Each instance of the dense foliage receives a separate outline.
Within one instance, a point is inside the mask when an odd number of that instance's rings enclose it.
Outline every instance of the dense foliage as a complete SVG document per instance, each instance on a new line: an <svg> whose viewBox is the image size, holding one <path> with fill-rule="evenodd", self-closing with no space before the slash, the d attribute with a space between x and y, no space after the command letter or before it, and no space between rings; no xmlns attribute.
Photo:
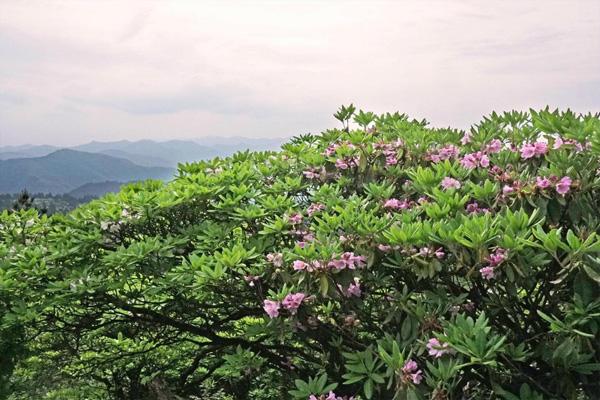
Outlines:
<svg viewBox="0 0 600 400"><path fill-rule="evenodd" d="M64 215L40 216L34 210L0 214L0 391L10 399L50 398L55 399L349 399L556 399L597 398L600 366L600 176L600 118L550 110L493 114L467 132L433 128L400 114L374 115L349 106L335 114L343 128L295 138L278 152L243 152L230 158L180 165L177 178L167 184L155 181L134 184Z"/></svg>

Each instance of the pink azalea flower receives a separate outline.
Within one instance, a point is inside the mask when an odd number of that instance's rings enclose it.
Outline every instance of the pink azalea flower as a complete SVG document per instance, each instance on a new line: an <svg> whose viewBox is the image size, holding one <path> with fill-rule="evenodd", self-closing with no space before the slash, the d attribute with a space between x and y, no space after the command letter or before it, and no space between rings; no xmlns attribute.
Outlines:
<svg viewBox="0 0 600 400"><path fill-rule="evenodd" d="M292 294L288 294L284 299L282 303L283 307L287 309L293 314L295 314L297 309L299 308L302 302L305 298L306 297L304 293L299 292L299 293Z"/></svg>
<svg viewBox="0 0 600 400"><path fill-rule="evenodd" d="M493 267L492 266L488 266L480 269L479 271L484 279L489 280L495 277L495 272Z"/></svg>
<svg viewBox="0 0 600 400"><path fill-rule="evenodd" d="M549 187L551 183L549 179L545 177L538 177L540 176L536 177L536 186L541 189L545 189Z"/></svg>
<svg viewBox="0 0 600 400"><path fill-rule="evenodd" d="M507 196L508 195L514 192L515 189L511 186L509 185L505 185L502 190L503 195Z"/></svg>
<svg viewBox="0 0 600 400"><path fill-rule="evenodd" d="M335 163L336 168L344 170L349 168L349 166L347 162L341 159L337 159Z"/></svg>
<svg viewBox="0 0 600 400"><path fill-rule="evenodd" d="M563 196L567 194L570 190L570 187L572 183L571 177L565 176L556 184L556 191Z"/></svg>
<svg viewBox="0 0 600 400"><path fill-rule="evenodd" d="M536 141L534 145L534 151L536 156L540 156L546 154L547 150L548 150L548 146L546 142L538 141Z"/></svg>
<svg viewBox="0 0 600 400"><path fill-rule="evenodd" d="M478 161L474 154L468 154L464 156L460 162L463 167L469 169L473 169L477 167Z"/></svg>
<svg viewBox="0 0 600 400"><path fill-rule="evenodd" d="M413 359L407 360L402 368L402 373L403 371L405 381L411 381L415 384L420 384L422 380L422 371L418 369L417 363Z"/></svg>
<svg viewBox="0 0 600 400"><path fill-rule="evenodd" d="M484 154L483 153L480 157L479 162L480 166L484 167L485 168L489 167L490 163L488 156Z"/></svg>
<svg viewBox="0 0 600 400"><path fill-rule="evenodd" d="M466 211L469 213L475 213L479 211L479 206L477 202L474 201L466 205Z"/></svg>
<svg viewBox="0 0 600 400"><path fill-rule="evenodd" d="M445 354L451 352L447 343L440 343L438 339L436 338L430 338L426 346L428 350L429 355L439 358L443 356Z"/></svg>
<svg viewBox="0 0 600 400"><path fill-rule="evenodd" d="M387 157L386 158L386 165L389 166L393 166L397 164L398 162L397 158L394 156L389 156Z"/></svg>
<svg viewBox="0 0 600 400"><path fill-rule="evenodd" d="M346 262L343 260L331 260L328 264L329 267L340 270L345 268L346 266Z"/></svg>
<svg viewBox="0 0 600 400"><path fill-rule="evenodd" d="M465 132L462 138L461 139L461 144L464 145L465 145L471 142L472 136L471 138L472 134L469 132Z"/></svg>
<svg viewBox="0 0 600 400"><path fill-rule="evenodd" d="M422 375L422 371L420 370L419 369L416 373L412 374L411 375L411 379L415 385L416 383L417 385L421 383L423 377Z"/></svg>
<svg viewBox="0 0 600 400"><path fill-rule="evenodd" d="M555 139L553 146L553 149L557 150L561 148L564 143L563 139L559 136Z"/></svg>
<svg viewBox="0 0 600 400"><path fill-rule="evenodd" d="M441 160L444 160L454 158L458 156L459 152L459 148L453 145L447 145L439 150L438 155Z"/></svg>
<svg viewBox="0 0 600 400"><path fill-rule="evenodd" d="M528 159L534 157L536 154L536 149L535 145L527 143L523 145L522 146L520 150L522 159Z"/></svg>
<svg viewBox="0 0 600 400"><path fill-rule="evenodd" d="M452 189L450 188L458 189L461 187L461 183L457 180L453 178L447 177L446 177L442 180L441 185L444 190Z"/></svg>
<svg viewBox="0 0 600 400"><path fill-rule="evenodd" d="M303 218L301 214L297 213L295 213L290 216L289 215L288 221L289 223L294 225L299 224L301 223Z"/></svg>
<svg viewBox="0 0 600 400"><path fill-rule="evenodd" d="M308 266L308 264L303 261L299 260L295 260L293 263L293 269L296 270L305 270Z"/></svg>
<svg viewBox="0 0 600 400"><path fill-rule="evenodd" d="M408 360L407 360L402 368L402 371L405 373L411 373L415 372L418 368L418 365L414 360L410 359Z"/></svg>
<svg viewBox="0 0 600 400"><path fill-rule="evenodd" d="M398 199L392 198L393 199L389 199L384 203L383 207L385 208L392 209L399 209L400 207L400 202Z"/></svg>
<svg viewBox="0 0 600 400"><path fill-rule="evenodd" d="M282 266L283 264L283 255L280 253L271 253L266 256L268 261L278 268Z"/></svg>
<svg viewBox="0 0 600 400"><path fill-rule="evenodd" d="M380 251L384 252L388 252L392 250L392 246L388 245L380 244L377 247Z"/></svg>
<svg viewBox="0 0 600 400"><path fill-rule="evenodd" d="M501 151L502 147L502 142L498 139L493 139L490 143L490 144L486 146L486 151L489 153L497 153Z"/></svg>
<svg viewBox="0 0 600 400"><path fill-rule="evenodd" d="M355 282L350 284L346 292L349 297L353 296L356 297L360 297L362 293L361 286L358 278L354 278Z"/></svg>
<svg viewBox="0 0 600 400"><path fill-rule="evenodd" d="M342 260L344 260L346 264L346 266L350 269L355 269L355 267L359 267L359 268L365 265L366 259L364 256L357 256L352 252L346 252L342 254Z"/></svg>
<svg viewBox="0 0 600 400"><path fill-rule="evenodd" d="M264 300L264 304L263 308L270 318L275 318L279 316L280 303L276 301L269 300L265 299L267 300Z"/></svg>
<svg viewBox="0 0 600 400"><path fill-rule="evenodd" d="M314 179L318 177L320 175L315 172L310 170L305 170L307 171L303 171L303 175L307 178L310 179Z"/></svg>
<svg viewBox="0 0 600 400"><path fill-rule="evenodd" d="M441 259L445 256L445 252L444 251L441 247L437 249L434 254L436 258Z"/></svg>
<svg viewBox="0 0 600 400"><path fill-rule="evenodd" d="M491 267L495 267L502 263L506 258L506 256L507 250L506 250L502 248L498 248L492 253L488 256L486 260L487 260Z"/></svg>

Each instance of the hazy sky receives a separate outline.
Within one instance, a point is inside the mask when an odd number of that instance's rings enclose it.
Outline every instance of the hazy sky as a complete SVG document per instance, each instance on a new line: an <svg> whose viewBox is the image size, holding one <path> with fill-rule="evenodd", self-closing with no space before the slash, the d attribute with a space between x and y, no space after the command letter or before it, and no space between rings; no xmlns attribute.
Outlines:
<svg viewBox="0 0 600 400"><path fill-rule="evenodd" d="M365 109L381 112L398 110L440 126L466 127L492 111L545 106L570 108L580 111L600 111L600 0L540 1L313 1L160 1L0 1L0 145L31 143L69 145L93 140L195 138L203 136L229 136L278 137L318 131L337 125L331 116L340 105L352 102Z"/></svg>

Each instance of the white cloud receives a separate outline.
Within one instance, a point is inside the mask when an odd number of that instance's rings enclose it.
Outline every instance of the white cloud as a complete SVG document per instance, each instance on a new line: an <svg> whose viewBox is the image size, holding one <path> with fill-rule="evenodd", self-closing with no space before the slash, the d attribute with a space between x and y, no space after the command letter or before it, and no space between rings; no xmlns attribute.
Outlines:
<svg viewBox="0 0 600 400"><path fill-rule="evenodd" d="M0 144L16 144L24 142L70 144L96 139L197 137L207 135L283 136L321 130L335 123L330 116L340 104L352 101L365 108L379 112L399 110L440 125L464 127L493 110L534 107L547 104L584 111L600 109L600 99L587 89L600 82L600 2L591 1L563 2L475 1L327 1L138 2L123 1L1 2L0 13Z"/></svg>

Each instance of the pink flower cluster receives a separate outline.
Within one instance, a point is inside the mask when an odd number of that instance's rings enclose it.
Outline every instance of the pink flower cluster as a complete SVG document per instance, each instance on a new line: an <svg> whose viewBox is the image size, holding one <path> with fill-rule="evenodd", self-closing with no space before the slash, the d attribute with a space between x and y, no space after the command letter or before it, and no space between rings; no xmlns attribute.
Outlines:
<svg viewBox="0 0 600 400"><path fill-rule="evenodd" d="M364 266L366 262L366 257L362 256L358 256L351 252L344 252L339 259L334 259L330 261L327 265L332 268L339 270L346 269L344 268L353 269L359 268Z"/></svg>
<svg viewBox="0 0 600 400"><path fill-rule="evenodd" d="M453 178L449 177L445 177L442 181L441 183L441 187L445 190L454 189L458 189L462 187L461 183L457 180Z"/></svg>
<svg viewBox="0 0 600 400"><path fill-rule="evenodd" d="M463 167L469 169L473 169L478 167L482 167L486 168L489 167L490 163L488 156L484 153L480 151L468 154L467 154L462 158L460 162Z"/></svg>
<svg viewBox="0 0 600 400"><path fill-rule="evenodd" d="M466 211L471 214L478 213L482 213L489 212L489 209L480 207L478 203L475 201L468 203L466 206Z"/></svg>
<svg viewBox="0 0 600 400"><path fill-rule="evenodd" d="M326 172L324 167L322 167L318 170L314 168L310 168L304 171L303 170L303 175L308 179L317 179L322 177L326 175Z"/></svg>
<svg viewBox="0 0 600 400"><path fill-rule="evenodd" d="M398 163L397 156L397 152L399 148L403 146L403 142L399 139L392 143L380 142L374 144L374 148L380 150L382 154L386 157L386 166L393 166Z"/></svg>
<svg viewBox="0 0 600 400"><path fill-rule="evenodd" d="M323 155L327 156L331 156L335 154L338 148L344 146L352 150L356 148L355 147L352 143L348 142L343 142L341 143L334 143L330 144L324 152Z"/></svg>
<svg viewBox="0 0 600 400"><path fill-rule="evenodd" d="M538 140L534 143L523 143L520 149L521 156L523 159L527 159L535 157L539 157L545 155L548 151L548 146L546 142Z"/></svg>
<svg viewBox="0 0 600 400"><path fill-rule="evenodd" d="M479 271L484 279L489 280L493 279L495 276L495 269L503 262L504 262L507 256L507 250L502 248L498 248L486 258L488 265L480 269Z"/></svg>
<svg viewBox="0 0 600 400"><path fill-rule="evenodd" d="M265 299L263 303L263 308L267 314L270 318L274 318L278 317L281 306L290 311L292 315L296 313L306 296L304 293L298 292L299 293L288 294L281 303L273 300Z"/></svg>
<svg viewBox="0 0 600 400"><path fill-rule="evenodd" d="M428 247L422 247L417 254L422 257L426 257L429 258L434 257L440 259L444 258L445 254L445 253L442 247L435 249L432 247L426 246Z"/></svg>
<svg viewBox="0 0 600 400"><path fill-rule="evenodd" d="M462 138L461 139L461 144L464 145L465 145L471 142L472 138L472 133L470 132L465 132Z"/></svg>
<svg viewBox="0 0 600 400"><path fill-rule="evenodd" d="M427 158L433 162L433 163L437 163L443 160L447 160L459 157L458 156L460 151L458 147L453 145L448 145L435 151L428 154Z"/></svg>
<svg viewBox="0 0 600 400"><path fill-rule="evenodd" d="M313 203L308 207L307 212L308 216L310 217L316 213L325 209L325 205L320 203Z"/></svg>
<svg viewBox="0 0 600 400"><path fill-rule="evenodd" d="M564 140L559 136L558 135L555 139L553 146L553 149L557 150L559 149L564 145L572 145L574 146L576 151L579 152L583 151L585 147L589 147L592 143L585 143L585 145L577 141L572 139L568 139Z"/></svg>
<svg viewBox="0 0 600 400"><path fill-rule="evenodd" d="M354 282L349 284L348 289L344 290L343 286L338 284L338 289L347 297L360 297L362 293L362 291L360 283L360 279L358 277L354 277Z"/></svg>
<svg viewBox="0 0 600 400"><path fill-rule="evenodd" d="M341 397L343 396L338 396L332 391L331 391L326 395L322 395L318 397L314 395L310 395L308 399L309 400L355 400L354 396L347 397L347 396Z"/></svg>
<svg viewBox="0 0 600 400"><path fill-rule="evenodd" d="M450 353L451 349L447 343L442 343L436 338L432 338L427 342L426 346L428 350L428 354L436 358L440 358L445 354Z"/></svg>
<svg viewBox="0 0 600 400"><path fill-rule="evenodd" d="M359 161L358 157L353 157L351 158L337 159L335 163L336 168L343 170L358 166Z"/></svg>
<svg viewBox="0 0 600 400"><path fill-rule="evenodd" d="M344 252L340 258L335 258L326 263L319 261L313 261L309 263L299 260L293 261L293 270L305 270L308 272L312 272L318 270L324 270L328 268L339 270L346 269L354 269L362 267L365 265L366 259L364 256L358 256L351 252Z"/></svg>
<svg viewBox="0 0 600 400"><path fill-rule="evenodd" d="M268 262L270 262L274 266L278 268L282 266L283 264L283 255L280 253L268 253L266 257Z"/></svg>
<svg viewBox="0 0 600 400"><path fill-rule="evenodd" d="M392 210L401 210L408 209L411 205L411 201L410 203L407 199L399 200L395 198L391 198L391 199L386 200L383 206L384 208Z"/></svg>
<svg viewBox="0 0 600 400"><path fill-rule="evenodd" d="M551 176L550 178L542 177L537 176L536 179L536 187L542 190L546 189L553 185L557 193L564 196L569 192L572 184L572 179L566 175L559 180L556 176Z"/></svg>
<svg viewBox="0 0 600 400"><path fill-rule="evenodd" d="M296 225L301 223L303 219L302 215L298 213L294 213L288 217L288 222L293 225Z"/></svg>
<svg viewBox="0 0 600 400"><path fill-rule="evenodd" d="M501 151L503 146L503 143L498 139L494 139L485 147L485 151L488 153L497 153Z"/></svg>
<svg viewBox="0 0 600 400"><path fill-rule="evenodd" d="M402 368L403 377L402 378L404 382L411 382L415 384L420 384L422 380L423 376L422 377L422 372L419 368L417 363L413 359L408 359Z"/></svg>

